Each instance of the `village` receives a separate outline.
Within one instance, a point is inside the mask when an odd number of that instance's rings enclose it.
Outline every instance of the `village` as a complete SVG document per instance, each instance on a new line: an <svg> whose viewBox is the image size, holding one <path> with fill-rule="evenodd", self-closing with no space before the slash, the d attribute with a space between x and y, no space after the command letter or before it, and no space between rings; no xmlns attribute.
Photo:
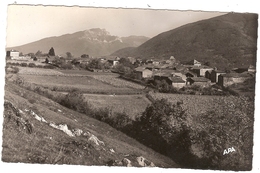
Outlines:
<svg viewBox="0 0 260 173"><path fill-rule="evenodd" d="M163 60L159 60L149 59L143 60L139 58L129 57L108 56L96 57L91 57L85 54L78 58L72 57L70 53L67 53L67 57L65 58L59 55L57 56L49 56L48 54L34 55L33 53L21 56L19 51L12 50L7 52L7 56L10 60L8 62L32 62L29 66L37 67L37 63L41 68L43 63L48 64L50 68L58 67L62 69L83 69L91 71L94 73L119 73L121 77L127 80L149 86L156 87L158 81L166 83L177 90L190 86L209 87L214 85L222 88L226 88L232 85L240 84L248 80L254 79L256 71L255 67L251 65L246 68L241 68L239 67L226 70L220 70L215 67L211 67L200 62L195 59L187 63L183 64L173 56L170 56L169 59ZM23 67L27 65L23 63Z"/></svg>

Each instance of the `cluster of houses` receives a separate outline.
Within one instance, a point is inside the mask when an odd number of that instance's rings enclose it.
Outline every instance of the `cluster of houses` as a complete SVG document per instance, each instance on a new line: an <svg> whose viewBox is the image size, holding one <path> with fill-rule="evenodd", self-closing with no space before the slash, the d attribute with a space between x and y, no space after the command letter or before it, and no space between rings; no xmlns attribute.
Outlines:
<svg viewBox="0 0 260 173"><path fill-rule="evenodd" d="M255 77L256 68L251 65L247 68L239 68L231 69L228 73L224 71L204 65L200 62L195 59L185 64L182 64L172 56L167 60L159 61L151 60L153 59L148 60L144 63L141 59L137 59L133 57L126 57L133 65L138 61L139 63L142 62L138 67L134 69L135 77L138 80L146 79L155 80L164 80L170 85L176 88L181 88L188 85L194 85L207 86L215 84L225 87L229 86L236 83L242 83L248 79ZM107 62L113 67L119 64L120 57L116 56L106 56L99 58L101 62ZM6 56L12 59L17 59L24 58L19 56L19 51L11 50L6 52ZM77 63L88 63L89 58L81 58Z"/></svg>
<svg viewBox="0 0 260 173"><path fill-rule="evenodd" d="M251 65L249 67L244 69L240 68L232 69L229 73L204 65L197 60L193 60L186 64L181 64L176 61L172 55L169 60L164 63L157 64L159 62L153 63L149 63L149 64L137 67L135 71L138 80L145 79L160 80L164 80L170 85L176 88L181 88L188 85L192 85L209 86L215 84L226 87L236 83L241 83L248 79L253 78L257 69Z"/></svg>

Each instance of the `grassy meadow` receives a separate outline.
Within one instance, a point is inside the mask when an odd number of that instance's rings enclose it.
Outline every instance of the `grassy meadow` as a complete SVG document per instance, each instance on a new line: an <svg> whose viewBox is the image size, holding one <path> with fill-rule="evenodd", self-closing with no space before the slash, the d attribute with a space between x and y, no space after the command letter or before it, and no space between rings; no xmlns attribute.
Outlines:
<svg viewBox="0 0 260 173"><path fill-rule="evenodd" d="M86 101L88 101L94 106L97 108L108 108L113 111L116 112L122 113L124 112L128 115L129 115L131 119L135 119L135 117L141 115L142 113L150 102L145 96L141 95L104 95L88 94L84 94Z"/></svg>

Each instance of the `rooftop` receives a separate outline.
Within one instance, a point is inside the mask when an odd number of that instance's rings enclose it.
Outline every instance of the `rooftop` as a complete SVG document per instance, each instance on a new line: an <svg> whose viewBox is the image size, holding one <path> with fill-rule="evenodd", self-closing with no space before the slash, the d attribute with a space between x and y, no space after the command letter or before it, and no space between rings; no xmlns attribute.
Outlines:
<svg viewBox="0 0 260 173"><path fill-rule="evenodd" d="M203 65L200 65L202 66L193 66L192 69L214 69L211 67Z"/></svg>
<svg viewBox="0 0 260 173"><path fill-rule="evenodd" d="M195 82L209 82L210 80L204 77L192 77L191 79Z"/></svg>
<svg viewBox="0 0 260 173"><path fill-rule="evenodd" d="M178 77L169 77L170 80L174 83L185 83L185 82L182 78Z"/></svg>
<svg viewBox="0 0 260 173"><path fill-rule="evenodd" d="M147 68L145 67L142 66L135 68L135 71L137 71L141 72L145 70Z"/></svg>

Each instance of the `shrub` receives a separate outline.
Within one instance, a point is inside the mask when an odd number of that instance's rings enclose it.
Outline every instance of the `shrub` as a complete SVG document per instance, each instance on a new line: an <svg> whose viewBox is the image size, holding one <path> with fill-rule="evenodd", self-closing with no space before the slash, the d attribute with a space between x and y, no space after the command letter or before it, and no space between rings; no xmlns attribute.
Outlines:
<svg viewBox="0 0 260 173"><path fill-rule="evenodd" d="M60 102L60 104L68 108L72 109L81 113L89 113L90 111L90 106L86 100L85 102L85 99L82 93L78 91L74 90L76 91L69 92Z"/></svg>
<svg viewBox="0 0 260 173"><path fill-rule="evenodd" d="M35 67L39 68L43 68L43 65L38 65Z"/></svg>
<svg viewBox="0 0 260 173"><path fill-rule="evenodd" d="M62 63L61 66L62 69L72 69L73 67L71 63Z"/></svg>
<svg viewBox="0 0 260 173"><path fill-rule="evenodd" d="M11 67L12 70L10 71L13 73L18 73L19 72L19 68L17 67Z"/></svg>
<svg viewBox="0 0 260 173"><path fill-rule="evenodd" d="M172 104L165 99L161 99L159 100L155 100L151 105L146 108L141 117L136 120L133 124L131 135L136 138L140 141L149 146L155 150L172 158L177 162L182 163L186 161L191 161L191 154L189 153L189 149L190 145L188 129L186 125L186 115L185 111L181 106L181 104Z"/></svg>
<svg viewBox="0 0 260 173"><path fill-rule="evenodd" d="M21 63L20 65L23 67L27 67L27 63Z"/></svg>
<svg viewBox="0 0 260 173"><path fill-rule="evenodd" d="M113 122L110 124L115 128L121 130L126 130L126 127L132 124L133 121L131 120L127 114L128 113L123 112L121 113L116 113L112 119L109 121Z"/></svg>
<svg viewBox="0 0 260 173"><path fill-rule="evenodd" d="M33 63L29 63L28 67L35 67L37 66Z"/></svg>
<svg viewBox="0 0 260 173"><path fill-rule="evenodd" d="M42 67L44 68L49 69L53 69L56 68L52 65L46 65L44 66Z"/></svg>

